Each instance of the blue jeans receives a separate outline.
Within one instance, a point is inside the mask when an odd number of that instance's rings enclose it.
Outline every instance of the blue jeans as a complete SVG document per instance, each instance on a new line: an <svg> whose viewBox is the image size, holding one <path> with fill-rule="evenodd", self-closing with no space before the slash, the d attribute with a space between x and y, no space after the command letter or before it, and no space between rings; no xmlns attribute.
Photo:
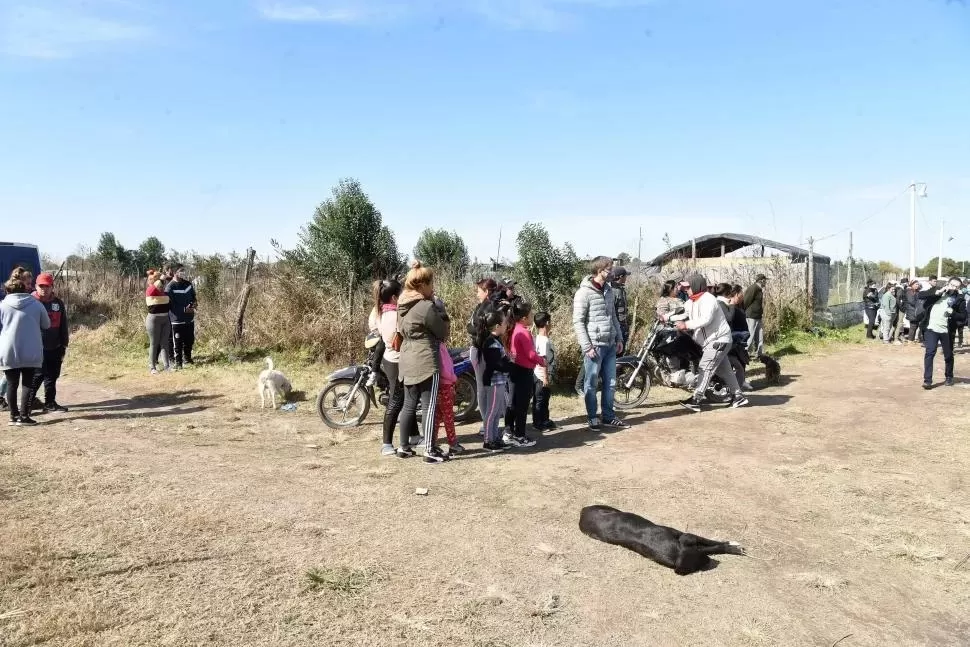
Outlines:
<svg viewBox="0 0 970 647"><path fill-rule="evenodd" d="M584 370L585 374L584 391L584 396L587 412L590 419L597 417L597 402L596 395L601 377L603 382L602 393L602 419L607 422L616 418L614 407L614 397L616 382L616 347L596 346L597 355L595 359L591 359L584 354Z"/></svg>

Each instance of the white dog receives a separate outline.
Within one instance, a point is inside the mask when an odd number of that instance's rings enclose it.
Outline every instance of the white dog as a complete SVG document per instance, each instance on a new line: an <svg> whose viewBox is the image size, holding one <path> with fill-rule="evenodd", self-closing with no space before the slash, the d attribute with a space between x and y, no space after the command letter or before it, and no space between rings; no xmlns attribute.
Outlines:
<svg viewBox="0 0 970 647"><path fill-rule="evenodd" d="M283 373L274 369L273 361L269 356L264 359L268 368L260 373L257 383L257 390L261 397L261 408L265 408L267 392L269 394L273 409L277 409L277 395L284 403L290 394L292 389L290 382Z"/></svg>

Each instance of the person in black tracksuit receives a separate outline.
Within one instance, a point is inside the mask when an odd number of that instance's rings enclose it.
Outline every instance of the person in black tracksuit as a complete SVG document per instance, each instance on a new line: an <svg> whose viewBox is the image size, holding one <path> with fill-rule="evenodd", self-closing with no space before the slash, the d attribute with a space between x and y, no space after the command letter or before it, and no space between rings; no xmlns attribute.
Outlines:
<svg viewBox="0 0 970 647"><path fill-rule="evenodd" d="M623 267L617 267L613 269L612 285L615 297L615 310L620 326L622 332L624 352L628 352L627 349L630 337L629 314L626 286L627 278L631 273Z"/></svg>
<svg viewBox="0 0 970 647"><path fill-rule="evenodd" d="M50 327L41 331L44 351L43 364L40 371L35 372L32 384L24 386L31 389L30 401L33 402L42 384L45 392L42 412L67 412L66 408L56 402L56 384L61 372L62 365L69 342L69 330L66 310L64 302L53 295L54 276L46 272L40 274L36 280L36 290L34 295L46 309L50 322Z"/></svg>
<svg viewBox="0 0 970 647"><path fill-rule="evenodd" d="M175 364L176 370L182 369L183 363L194 364L192 353L195 340L195 328L194 319L197 306L197 298L193 284L186 278L184 268L177 266L174 279L166 286L165 291L170 299L170 308L169 315L172 323Z"/></svg>
<svg viewBox="0 0 970 647"><path fill-rule="evenodd" d="M866 336L869 340L877 338L873 333L876 318L880 305L880 297L875 281L869 281L863 293L863 303L867 320L866 325Z"/></svg>

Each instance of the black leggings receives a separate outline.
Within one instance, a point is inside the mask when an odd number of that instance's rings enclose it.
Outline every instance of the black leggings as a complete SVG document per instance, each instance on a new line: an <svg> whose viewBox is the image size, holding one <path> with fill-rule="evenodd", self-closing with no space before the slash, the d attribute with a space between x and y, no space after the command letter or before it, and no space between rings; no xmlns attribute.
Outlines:
<svg viewBox="0 0 970 647"><path fill-rule="evenodd" d="M401 436L401 447L408 447L409 436L418 435L417 413L417 406L420 401L422 408L422 423L425 446L425 452L429 452L436 447L436 436L437 427L436 422L437 398L440 376L436 373L421 383L405 386L404 406L400 416Z"/></svg>
<svg viewBox="0 0 970 647"><path fill-rule="evenodd" d="M513 437L520 438L526 436L526 425L532 397L535 389L534 372L516 365L510 374L512 398L512 424L508 430Z"/></svg>
<svg viewBox="0 0 970 647"><path fill-rule="evenodd" d="M21 368L5 370L5 375L8 382L6 395L11 419L30 416L33 395L32 388L33 377L35 372L35 368ZM22 382L23 388L20 394L20 405L18 409L18 392Z"/></svg>
<svg viewBox="0 0 970 647"><path fill-rule="evenodd" d="M405 387L399 379L399 368L398 363L384 360L382 364L384 374L387 378L389 386L388 403L383 420L383 445L389 445L393 444L393 434L404 405ZM406 446L408 438L404 434L402 425L402 445Z"/></svg>

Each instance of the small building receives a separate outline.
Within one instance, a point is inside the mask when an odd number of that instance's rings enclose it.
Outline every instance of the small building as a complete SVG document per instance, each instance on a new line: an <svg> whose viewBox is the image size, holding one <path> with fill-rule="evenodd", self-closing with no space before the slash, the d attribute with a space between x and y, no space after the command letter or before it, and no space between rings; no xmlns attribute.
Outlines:
<svg viewBox="0 0 970 647"><path fill-rule="evenodd" d="M682 278L694 272L702 273L710 283L733 282L749 285L758 274L764 274L786 293L804 295L807 291L811 264L816 308L824 308L828 301L831 259L826 256L812 253L805 249L749 235L729 233L702 236L672 247L649 262L652 272L670 278Z"/></svg>

